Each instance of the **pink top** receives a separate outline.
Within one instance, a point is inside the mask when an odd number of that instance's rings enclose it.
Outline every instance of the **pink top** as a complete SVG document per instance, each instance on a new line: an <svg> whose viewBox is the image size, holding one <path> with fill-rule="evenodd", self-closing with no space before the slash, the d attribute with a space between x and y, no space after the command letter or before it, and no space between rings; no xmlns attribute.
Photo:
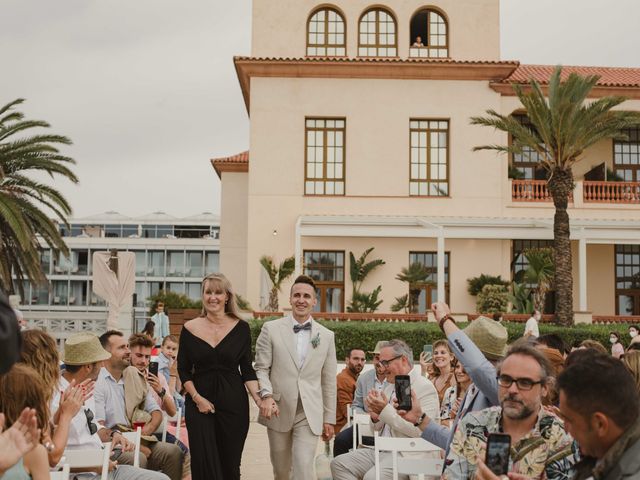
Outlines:
<svg viewBox="0 0 640 480"><path fill-rule="evenodd" d="M620 342L614 343L611 348L611 353L614 357L619 359L624 353L624 349L623 345Z"/></svg>

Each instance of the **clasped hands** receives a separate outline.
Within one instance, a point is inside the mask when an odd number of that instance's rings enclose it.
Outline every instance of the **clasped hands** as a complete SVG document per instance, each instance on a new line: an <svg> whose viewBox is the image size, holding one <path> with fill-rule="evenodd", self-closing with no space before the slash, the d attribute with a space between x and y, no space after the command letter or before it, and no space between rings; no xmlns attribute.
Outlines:
<svg viewBox="0 0 640 480"><path fill-rule="evenodd" d="M273 397L266 397L262 399L259 405L260 415L268 420L272 418L272 416L278 417L280 412L278 407Z"/></svg>

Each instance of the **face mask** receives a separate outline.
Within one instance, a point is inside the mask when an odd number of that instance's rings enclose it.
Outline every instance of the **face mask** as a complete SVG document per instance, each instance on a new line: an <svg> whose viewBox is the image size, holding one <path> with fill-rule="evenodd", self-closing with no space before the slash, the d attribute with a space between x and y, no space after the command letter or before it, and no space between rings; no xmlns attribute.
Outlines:
<svg viewBox="0 0 640 480"><path fill-rule="evenodd" d="M638 334L638 332L634 330L631 330L629 333L630 337L633 338L637 336Z"/></svg>
<svg viewBox="0 0 640 480"><path fill-rule="evenodd" d="M611 338L610 336L610 342L611 344L615 344L617 342L617 338L612 336Z"/></svg>

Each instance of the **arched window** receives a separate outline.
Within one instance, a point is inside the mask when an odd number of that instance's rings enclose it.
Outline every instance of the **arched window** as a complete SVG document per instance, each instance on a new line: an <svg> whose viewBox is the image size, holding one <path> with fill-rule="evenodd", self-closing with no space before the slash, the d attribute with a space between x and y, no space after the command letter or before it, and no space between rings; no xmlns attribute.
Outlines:
<svg viewBox="0 0 640 480"><path fill-rule="evenodd" d="M393 57L397 56L397 31L395 19L388 11L379 8L375 8L365 12L362 16L359 23L359 38L358 55L368 57Z"/></svg>
<svg viewBox="0 0 640 480"><path fill-rule="evenodd" d="M415 13L411 20L410 27L410 57L429 58L445 58L449 57L448 46L448 28L446 20L442 14L432 9L422 9Z"/></svg>
<svg viewBox="0 0 640 480"><path fill-rule="evenodd" d="M307 30L307 56L345 56L346 52L345 27L344 19L339 12L331 8L323 8L314 12L309 19Z"/></svg>

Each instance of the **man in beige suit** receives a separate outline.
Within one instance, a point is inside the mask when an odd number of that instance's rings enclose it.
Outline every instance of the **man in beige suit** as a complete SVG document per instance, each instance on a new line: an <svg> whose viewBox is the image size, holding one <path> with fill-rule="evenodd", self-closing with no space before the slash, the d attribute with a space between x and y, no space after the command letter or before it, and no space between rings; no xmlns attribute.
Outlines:
<svg viewBox="0 0 640 480"><path fill-rule="evenodd" d="M261 405L259 422L267 427L270 449L270 454L275 480L314 480L314 459L319 435L327 442L333 437L336 417L336 353L333 333L312 319L311 312L317 301L314 281L310 277L298 276L291 289L290 299L292 315L264 323L256 344L255 368L260 386Z"/></svg>

